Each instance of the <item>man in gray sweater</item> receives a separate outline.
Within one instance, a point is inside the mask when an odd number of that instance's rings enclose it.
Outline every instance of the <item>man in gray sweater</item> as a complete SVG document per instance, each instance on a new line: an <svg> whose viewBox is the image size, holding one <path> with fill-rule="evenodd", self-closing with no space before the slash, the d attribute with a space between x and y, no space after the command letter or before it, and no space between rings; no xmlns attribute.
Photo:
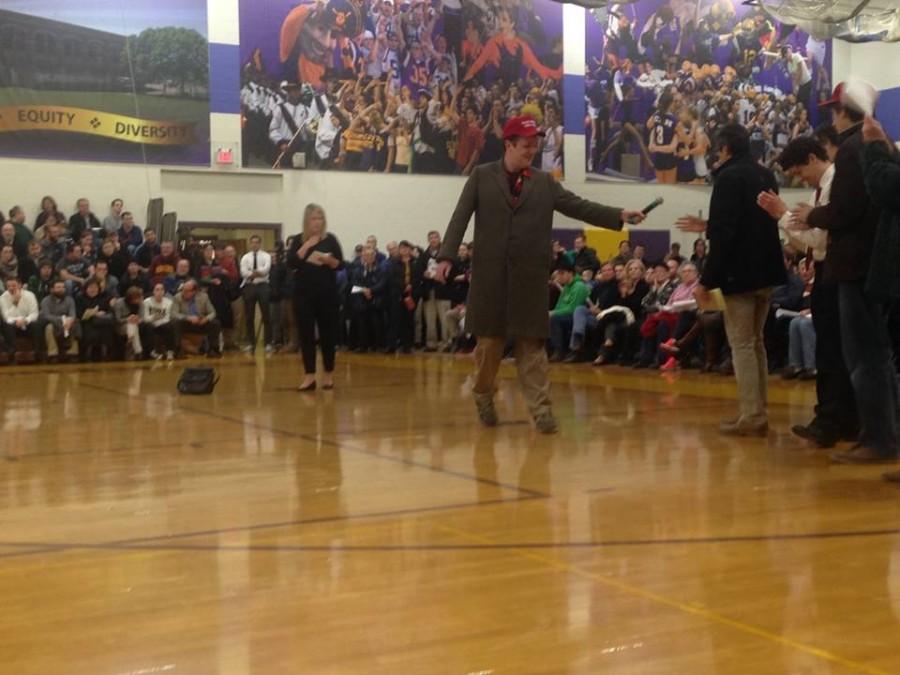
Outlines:
<svg viewBox="0 0 900 675"><path fill-rule="evenodd" d="M47 348L48 362L54 363L69 356L78 356L78 341L81 336L81 327L77 319L77 312L74 300L66 294L65 281L57 280L52 283L50 294L41 301L40 312L40 320L45 325L44 332ZM60 357L60 350L65 354Z"/></svg>

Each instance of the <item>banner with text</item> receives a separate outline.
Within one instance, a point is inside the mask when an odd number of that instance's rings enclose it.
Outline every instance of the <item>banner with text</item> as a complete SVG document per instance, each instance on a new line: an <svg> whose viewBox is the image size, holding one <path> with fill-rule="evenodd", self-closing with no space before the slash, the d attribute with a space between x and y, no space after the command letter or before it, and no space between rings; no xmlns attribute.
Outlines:
<svg viewBox="0 0 900 675"><path fill-rule="evenodd" d="M0 70L0 155L32 158L172 164L209 164L209 68L206 0L137 0L125 4L117 0L84 0L78 3L37 0L4 0L0 15L0 48L5 66Z"/></svg>

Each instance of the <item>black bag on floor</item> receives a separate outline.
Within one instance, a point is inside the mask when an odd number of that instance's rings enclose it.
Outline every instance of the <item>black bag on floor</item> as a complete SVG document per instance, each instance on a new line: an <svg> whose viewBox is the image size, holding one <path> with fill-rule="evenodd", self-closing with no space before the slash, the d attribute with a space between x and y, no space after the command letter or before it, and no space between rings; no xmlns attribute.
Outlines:
<svg viewBox="0 0 900 675"><path fill-rule="evenodd" d="M202 368L186 368L180 376L177 386L179 392L183 394L198 395L211 394L218 380L215 370L212 368L200 367Z"/></svg>

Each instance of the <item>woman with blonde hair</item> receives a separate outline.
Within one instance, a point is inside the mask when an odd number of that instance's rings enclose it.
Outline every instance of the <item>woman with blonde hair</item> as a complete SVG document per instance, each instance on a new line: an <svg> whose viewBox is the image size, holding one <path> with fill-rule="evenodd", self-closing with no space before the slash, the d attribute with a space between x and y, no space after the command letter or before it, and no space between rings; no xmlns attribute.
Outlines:
<svg viewBox="0 0 900 675"><path fill-rule="evenodd" d="M323 389L332 389L334 385L333 374L335 362L335 352L339 318L339 298L336 272L343 264L342 249L336 237L328 232L324 208L315 204L308 204L304 210L302 234L294 238L285 260L294 275L294 305L305 375L298 389L304 393L316 390L316 329L318 329L319 346L322 356L324 371L321 384Z"/></svg>

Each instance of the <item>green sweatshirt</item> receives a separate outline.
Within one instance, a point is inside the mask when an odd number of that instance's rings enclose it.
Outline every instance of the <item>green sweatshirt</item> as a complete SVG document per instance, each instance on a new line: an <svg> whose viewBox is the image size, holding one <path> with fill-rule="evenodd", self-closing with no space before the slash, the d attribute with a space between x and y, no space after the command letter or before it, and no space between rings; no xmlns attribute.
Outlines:
<svg viewBox="0 0 900 675"><path fill-rule="evenodd" d="M590 289L579 277L576 277L563 289L552 315L561 316L568 316L573 315L577 307L582 306L586 301L590 294Z"/></svg>

